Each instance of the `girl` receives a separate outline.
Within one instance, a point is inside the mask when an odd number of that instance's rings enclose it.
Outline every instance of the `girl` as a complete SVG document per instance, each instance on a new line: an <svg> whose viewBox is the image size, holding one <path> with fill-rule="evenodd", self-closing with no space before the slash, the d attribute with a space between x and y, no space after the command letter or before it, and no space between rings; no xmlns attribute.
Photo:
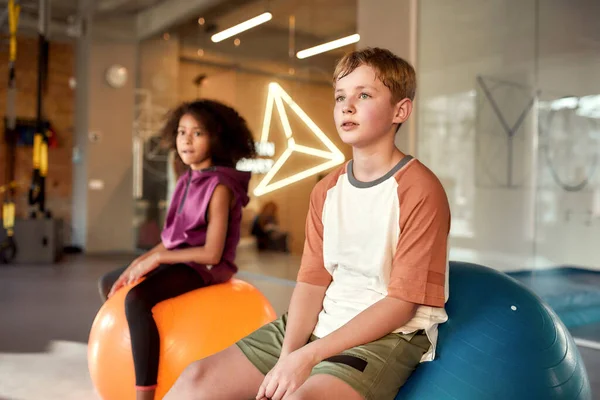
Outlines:
<svg viewBox="0 0 600 400"><path fill-rule="evenodd" d="M235 110L216 101L200 100L190 103L184 103L173 111L161 134L175 147L182 162L190 168L178 180L161 236L161 243L132 262L128 267L111 272L102 277L100 281L101 294L105 299L127 284L134 283L145 277L143 281L129 291L125 299L126 316L129 325L136 379L137 400L153 399L157 381L160 342L157 327L153 318L152 309L157 303L199 288L228 281L237 270L234 261L236 249L239 240L242 209L249 201L247 193L250 173L235 170L235 165L240 159L255 157L253 137L245 121Z"/></svg>

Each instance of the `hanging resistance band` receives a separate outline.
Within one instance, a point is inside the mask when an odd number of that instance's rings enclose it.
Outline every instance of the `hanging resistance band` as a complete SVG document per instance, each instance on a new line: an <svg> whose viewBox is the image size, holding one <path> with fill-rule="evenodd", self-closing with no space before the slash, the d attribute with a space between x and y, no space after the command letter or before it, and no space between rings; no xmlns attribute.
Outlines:
<svg viewBox="0 0 600 400"><path fill-rule="evenodd" d="M0 243L0 263L9 263L13 261L16 256L17 248L13 237L14 233L15 211L15 195L16 185L15 181L16 147L16 83L15 66L17 47L17 29L20 10L20 5L13 0L9 0L8 4L9 40L9 59L5 134L7 162L5 186L0 187L0 192L4 192L4 200L2 210L2 217L3 227L6 232L6 239Z"/></svg>
<svg viewBox="0 0 600 400"><path fill-rule="evenodd" d="M47 0L40 0L39 15L39 43L38 66L37 109L37 124L33 147L33 168L32 181L29 193L29 204L32 208L31 214L34 219L37 215L36 206L42 215L45 214L48 218L51 214L45 210L46 177L48 168L48 145L49 141L44 122L43 113L43 98L46 86L48 62L48 42L46 36L48 25L48 15Z"/></svg>

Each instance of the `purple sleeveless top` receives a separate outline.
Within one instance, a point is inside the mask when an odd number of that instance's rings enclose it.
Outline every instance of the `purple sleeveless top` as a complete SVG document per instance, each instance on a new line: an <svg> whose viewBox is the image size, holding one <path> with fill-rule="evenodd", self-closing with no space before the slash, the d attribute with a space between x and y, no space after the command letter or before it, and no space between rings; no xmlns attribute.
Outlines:
<svg viewBox="0 0 600 400"><path fill-rule="evenodd" d="M232 191L234 198L234 203L230 211L226 240L221 260L217 265L209 266L192 262L186 263L200 274L207 285L227 282L237 271L237 267L234 262L238 243L240 238L240 228L242 213L242 209L249 201L247 193L251 174L231 168L223 167L212 167L197 171L190 170L180 177L177 183L161 236L163 245L169 250L200 246L204 245L206 240L208 208L212 195L217 185L222 184L228 187Z"/></svg>

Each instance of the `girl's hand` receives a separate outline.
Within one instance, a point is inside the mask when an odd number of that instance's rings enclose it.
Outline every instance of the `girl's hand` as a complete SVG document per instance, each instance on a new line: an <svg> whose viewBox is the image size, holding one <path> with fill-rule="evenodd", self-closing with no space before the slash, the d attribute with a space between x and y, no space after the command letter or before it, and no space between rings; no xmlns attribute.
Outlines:
<svg viewBox="0 0 600 400"><path fill-rule="evenodd" d="M137 282L144 276L156 268L160 265L160 253L156 252L136 264L134 268L130 272L127 280L125 284L132 284Z"/></svg>
<svg viewBox="0 0 600 400"><path fill-rule="evenodd" d="M107 298L110 298L129 281L130 272L133 267L134 267L135 263L134 261L128 268L127 268L115 282L107 295Z"/></svg>
<svg viewBox="0 0 600 400"><path fill-rule="evenodd" d="M155 253L140 261L136 260L130 264L130 265L115 282L107 296L109 298L113 296L118 290L127 285L135 283L148 273L160 265L159 261L161 256L157 253Z"/></svg>

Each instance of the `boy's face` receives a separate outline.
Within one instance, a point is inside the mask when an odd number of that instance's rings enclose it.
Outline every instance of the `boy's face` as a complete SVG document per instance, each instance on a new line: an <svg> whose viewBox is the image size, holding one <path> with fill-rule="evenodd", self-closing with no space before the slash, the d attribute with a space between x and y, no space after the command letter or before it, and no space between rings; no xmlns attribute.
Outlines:
<svg viewBox="0 0 600 400"><path fill-rule="evenodd" d="M377 77L375 72L370 66L361 65L352 72L337 81L335 89L335 97L334 118L337 130L343 142L357 148L365 147L378 142L382 139L394 135L397 125L405 121L412 110L412 104L410 99L404 99L392 105L392 93Z"/></svg>

